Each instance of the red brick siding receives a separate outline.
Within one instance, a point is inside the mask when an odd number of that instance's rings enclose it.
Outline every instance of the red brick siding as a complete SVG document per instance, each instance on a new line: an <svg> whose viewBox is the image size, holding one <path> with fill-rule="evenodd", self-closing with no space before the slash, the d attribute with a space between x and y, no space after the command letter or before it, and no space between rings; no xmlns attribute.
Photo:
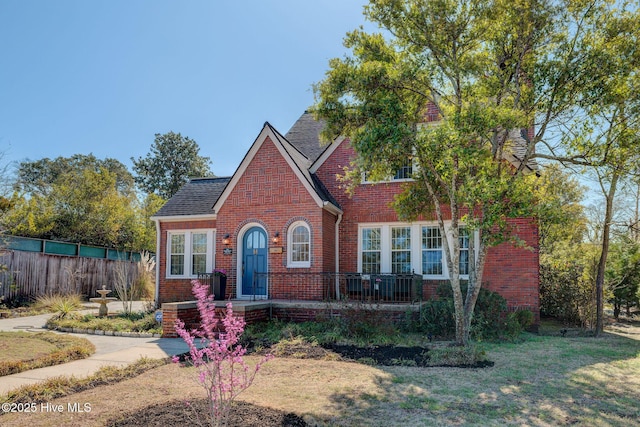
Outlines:
<svg viewBox="0 0 640 427"><path fill-rule="evenodd" d="M338 217L325 210L322 217L323 225L322 227L323 233L322 237L323 241L322 266L322 271L329 272L335 271L336 266L335 247L335 225Z"/></svg>
<svg viewBox="0 0 640 427"><path fill-rule="evenodd" d="M260 224L266 231L270 247L282 247L282 253L268 253L268 267L271 272L301 271L319 272L325 269L325 245L327 241L323 209L317 204L286 161L271 140L267 138L260 148L228 197L218 213L218 240L216 258L216 267L228 270L227 296L236 297L238 259L242 236L240 232L244 226L250 223ZM309 226L311 234L311 268L287 269L287 240L288 226L297 220L304 220ZM223 246L220 242L225 233L230 233L233 251L231 256L222 254ZM287 289L274 287L271 291L275 298ZM275 244L271 241L276 232L280 232L279 243ZM309 298L316 298L316 291L308 289Z"/></svg>

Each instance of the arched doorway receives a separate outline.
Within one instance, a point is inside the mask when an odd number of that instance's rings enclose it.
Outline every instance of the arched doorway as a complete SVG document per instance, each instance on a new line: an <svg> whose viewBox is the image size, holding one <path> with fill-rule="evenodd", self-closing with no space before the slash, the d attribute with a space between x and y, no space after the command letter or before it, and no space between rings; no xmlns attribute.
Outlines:
<svg viewBox="0 0 640 427"><path fill-rule="evenodd" d="M265 276L256 276L255 273L268 273L268 255L267 234L261 227L253 226L247 230L243 236L242 242L241 267L241 290L240 298L254 297L261 299L267 298L267 281Z"/></svg>

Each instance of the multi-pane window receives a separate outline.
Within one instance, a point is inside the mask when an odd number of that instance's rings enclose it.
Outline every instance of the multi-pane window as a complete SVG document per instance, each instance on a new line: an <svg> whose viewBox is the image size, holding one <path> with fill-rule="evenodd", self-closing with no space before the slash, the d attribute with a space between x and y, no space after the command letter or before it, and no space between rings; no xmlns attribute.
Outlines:
<svg viewBox="0 0 640 427"><path fill-rule="evenodd" d="M445 249L451 245L451 232L442 233L438 225L432 222L408 224L400 223L378 224L361 224L360 229L360 235L358 259L358 270L364 274L388 273L395 274L409 274L415 272L424 275L426 279L445 279L450 276L445 261ZM470 231L460 226L458 236L460 248L459 257L459 269L460 275L465 276L469 274L470 266ZM445 229L448 230L450 222L445 222Z"/></svg>
<svg viewBox="0 0 640 427"><path fill-rule="evenodd" d="M429 226L422 226L422 273L426 275L443 275L443 254L442 239L439 227Z"/></svg>
<svg viewBox="0 0 640 427"><path fill-rule="evenodd" d="M185 234L172 234L170 240L170 275L184 275L185 259Z"/></svg>
<svg viewBox="0 0 640 427"><path fill-rule="evenodd" d="M391 230L391 261L392 273L396 274L407 273L411 273L411 227L393 227Z"/></svg>
<svg viewBox="0 0 640 427"><path fill-rule="evenodd" d="M310 237L310 231L308 225L303 222L295 222L289 229L288 235L289 255L288 261L290 267L310 267L310 248L311 244Z"/></svg>
<svg viewBox="0 0 640 427"><path fill-rule="evenodd" d="M459 268L461 275L469 275L469 236L467 228L459 228L459 243L460 247Z"/></svg>
<svg viewBox="0 0 640 427"><path fill-rule="evenodd" d="M213 268L213 230L197 230L192 231L168 231L168 256L167 275L171 277L196 277L198 273L210 272Z"/></svg>
<svg viewBox="0 0 640 427"><path fill-rule="evenodd" d="M396 173L393 178L395 180L409 179L412 178L413 170L413 165L411 160L408 160L408 162L397 170Z"/></svg>
<svg viewBox="0 0 640 427"><path fill-rule="evenodd" d="M361 257L362 272L366 274L375 274L381 272L381 229L379 228L362 228Z"/></svg>
<svg viewBox="0 0 640 427"><path fill-rule="evenodd" d="M206 273L207 242L207 233L193 233L191 237L192 251L192 259L191 274L196 275L199 273Z"/></svg>

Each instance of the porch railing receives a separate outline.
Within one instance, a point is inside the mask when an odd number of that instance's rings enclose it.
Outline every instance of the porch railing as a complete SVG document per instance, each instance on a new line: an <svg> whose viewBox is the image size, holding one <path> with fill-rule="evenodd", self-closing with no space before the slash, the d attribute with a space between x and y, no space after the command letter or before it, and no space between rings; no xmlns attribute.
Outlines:
<svg viewBox="0 0 640 427"><path fill-rule="evenodd" d="M421 300L423 283L422 276L418 274L394 274L388 273L380 274L344 273L325 272L313 273L283 272L270 272L266 273L254 273L254 283L259 283L261 287L265 284L268 291L267 299L291 300L328 301L337 300L354 300L366 302L395 303L413 303ZM256 299L265 298L265 295L253 294Z"/></svg>

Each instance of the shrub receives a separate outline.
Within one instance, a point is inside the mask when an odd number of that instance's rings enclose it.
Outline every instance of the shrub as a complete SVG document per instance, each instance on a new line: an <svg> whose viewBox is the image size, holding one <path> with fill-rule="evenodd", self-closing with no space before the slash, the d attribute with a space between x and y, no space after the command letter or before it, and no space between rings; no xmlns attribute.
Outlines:
<svg viewBox="0 0 640 427"><path fill-rule="evenodd" d="M388 343L393 341L393 337L397 335L399 331L397 327L389 318L387 313L381 310L375 305L358 302L347 302L341 311L341 316L339 320L344 337L367 343L371 342L382 343Z"/></svg>
<svg viewBox="0 0 640 427"><path fill-rule="evenodd" d="M597 254L593 254L593 248L588 248L583 245L578 245L562 252L553 255L542 255L540 261L540 309L542 315L554 317L565 323L587 327L593 324L595 317L595 290L594 285L597 266Z"/></svg>
<svg viewBox="0 0 640 427"><path fill-rule="evenodd" d="M506 299L500 295L485 288L481 288L477 300L471 326L471 335L474 340L516 339L524 328L515 317L511 320L507 313ZM444 339L455 336L455 315L453 299L453 292L448 281L438 285L437 291L438 299L428 301L422 305L420 315L420 322L417 329L427 335ZM462 294L466 294L466 285L464 282L461 286ZM517 316L527 316L523 314Z"/></svg>
<svg viewBox="0 0 640 427"><path fill-rule="evenodd" d="M430 336L442 339L446 339L455 335L454 311L452 299L441 299L439 300L428 300L422 307L420 313L420 323L422 326L421 330Z"/></svg>
<svg viewBox="0 0 640 427"><path fill-rule="evenodd" d="M45 308L56 313L54 318L62 319L66 318L73 312L82 308L82 297L78 294L68 294L64 295L58 294L53 295L49 295L38 297L36 300L36 306L38 307Z"/></svg>
<svg viewBox="0 0 640 427"><path fill-rule="evenodd" d="M534 322L534 315L532 311L527 309L520 309L513 313L516 319L523 329L529 328Z"/></svg>

